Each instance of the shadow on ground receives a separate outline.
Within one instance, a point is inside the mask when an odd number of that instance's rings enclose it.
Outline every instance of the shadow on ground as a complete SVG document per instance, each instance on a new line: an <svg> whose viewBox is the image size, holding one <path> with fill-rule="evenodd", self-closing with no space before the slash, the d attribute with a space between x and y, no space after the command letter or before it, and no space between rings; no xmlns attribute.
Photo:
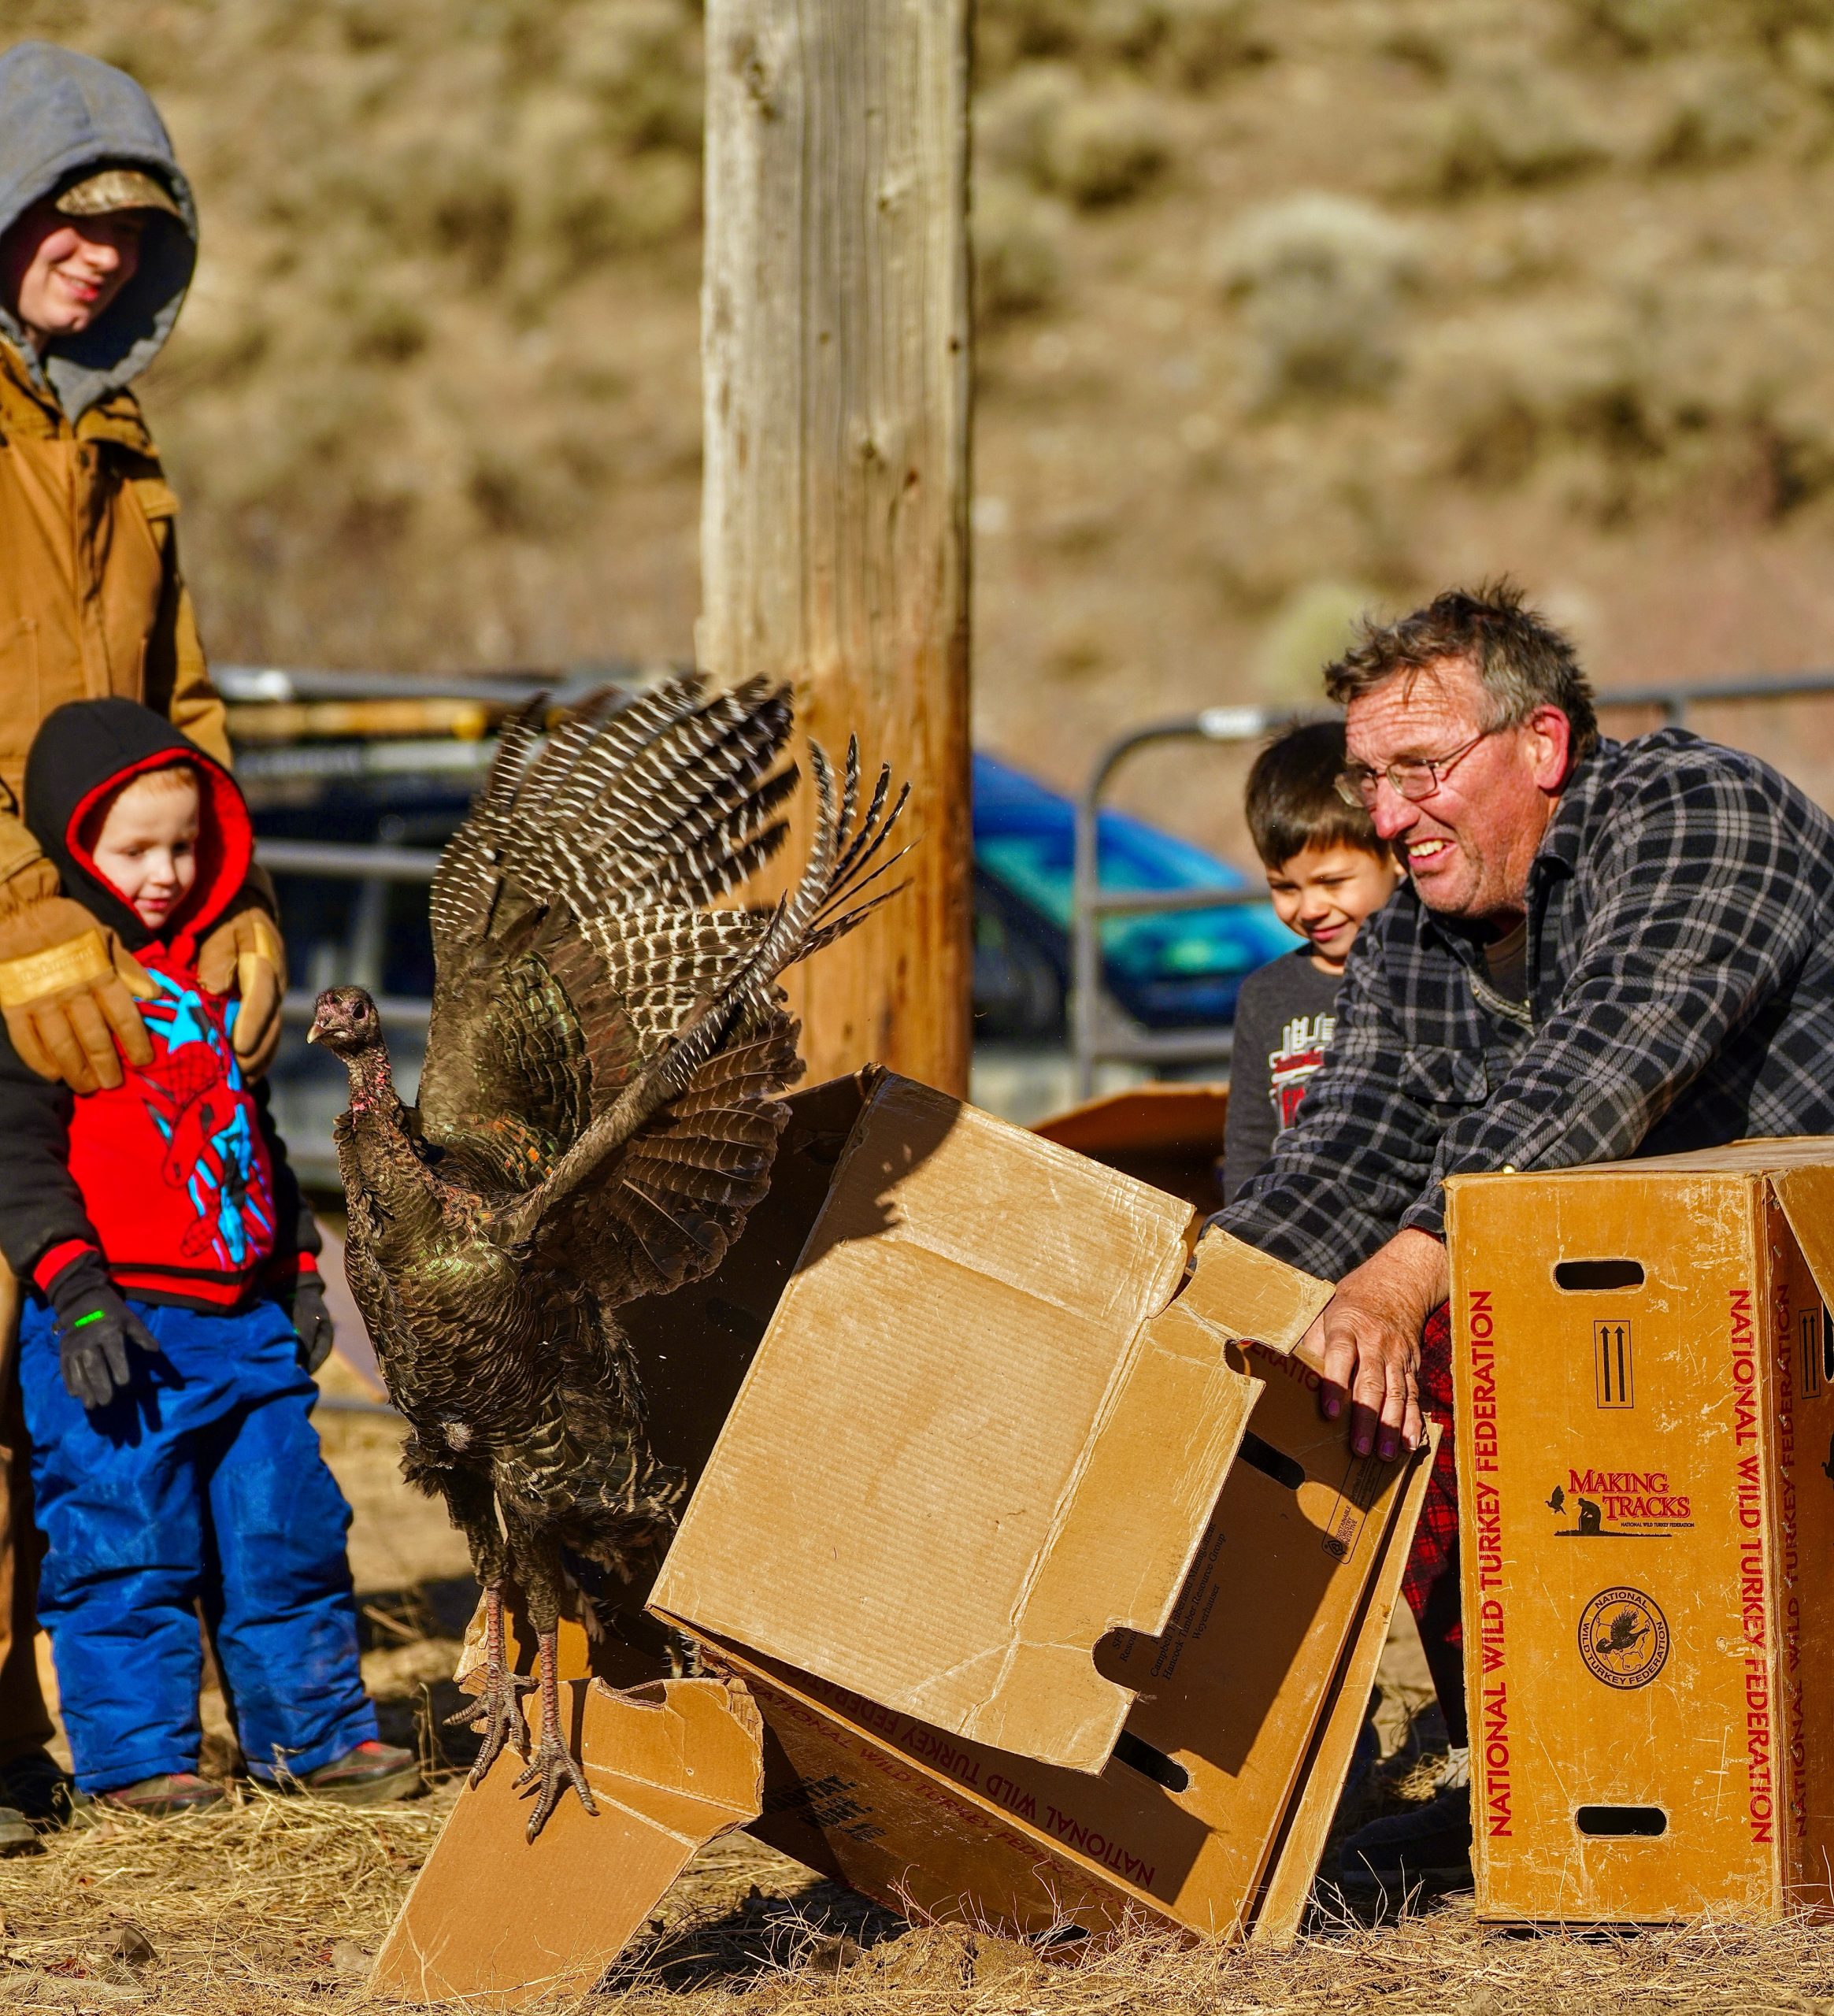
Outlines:
<svg viewBox="0 0 1834 2016"><path fill-rule="evenodd" d="M479 1584L469 1575L430 1579L358 1598L359 1644L366 1685L376 1705L382 1740L415 1749L429 1772L469 1768L480 1747L480 1737L469 1729L453 1726L447 1719L468 1703L452 1678L467 1626L479 1601Z"/></svg>

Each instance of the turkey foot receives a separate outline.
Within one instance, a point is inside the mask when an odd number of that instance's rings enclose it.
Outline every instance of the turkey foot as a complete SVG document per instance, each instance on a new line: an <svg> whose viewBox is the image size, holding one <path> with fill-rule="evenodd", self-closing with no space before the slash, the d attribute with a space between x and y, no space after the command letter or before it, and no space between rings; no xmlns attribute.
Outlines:
<svg viewBox="0 0 1834 2016"><path fill-rule="evenodd" d="M560 1726L555 1631L550 1629L539 1634L538 1666L540 1699L540 1733L532 1758L515 1782L518 1792L535 1788L537 1799L528 1825L527 1838L532 1844L543 1829L569 1781L589 1814L596 1817L597 1808L582 1767L565 1747Z"/></svg>
<svg viewBox="0 0 1834 2016"><path fill-rule="evenodd" d="M485 1679L479 1694L466 1706L446 1718L447 1725L472 1727L484 1732L484 1745L469 1777L472 1787L480 1786L507 1742L512 1741L525 1761L529 1756L528 1732L520 1707L520 1695L535 1689L537 1681L509 1673L506 1662L501 1587L490 1585L486 1588Z"/></svg>

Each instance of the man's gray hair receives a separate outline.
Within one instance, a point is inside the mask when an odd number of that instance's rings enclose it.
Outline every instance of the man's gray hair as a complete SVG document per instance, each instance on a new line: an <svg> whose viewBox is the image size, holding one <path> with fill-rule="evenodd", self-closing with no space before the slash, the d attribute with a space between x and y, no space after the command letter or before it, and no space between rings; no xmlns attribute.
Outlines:
<svg viewBox="0 0 1834 2016"><path fill-rule="evenodd" d="M1493 728L1525 721L1538 707L1551 705L1565 714L1572 726L1573 756L1581 756L1595 743L1599 733L1591 688L1569 639L1525 603L1522 590L1506 578L1469 590L1454 589L1440 593L1430 604L1389 624L1365 621L1356 645L1324 673L1326 691L1332 702L1344 706L1399 674L1415 673L1444 660L1462 660L1472 666L1491 700Z"/></svg>

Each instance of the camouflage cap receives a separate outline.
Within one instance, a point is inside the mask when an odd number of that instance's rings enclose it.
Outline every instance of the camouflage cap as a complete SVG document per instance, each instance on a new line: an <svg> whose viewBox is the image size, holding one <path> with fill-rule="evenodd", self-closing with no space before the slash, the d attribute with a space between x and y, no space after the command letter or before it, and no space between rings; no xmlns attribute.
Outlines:
<svg viewBox="0 0 1834 2016"><path fill-rule="evenodd" d="M53 206L60 213L76 217L92 217L130 209L151 209L164 211L183 220L183 213L172 196L153 175L136 169L115 166L83 177L55 198Z"/></svg>

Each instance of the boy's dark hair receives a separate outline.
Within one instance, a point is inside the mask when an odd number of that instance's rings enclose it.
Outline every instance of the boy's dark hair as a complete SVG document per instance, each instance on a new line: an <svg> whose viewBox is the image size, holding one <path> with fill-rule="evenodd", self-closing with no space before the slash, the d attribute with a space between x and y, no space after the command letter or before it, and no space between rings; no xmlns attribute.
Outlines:
<svg viewBox="0 0 1834 2016"><path fill-rule="evenodd" d="M1345 729L1339 721L1325 721L1294 725L1271 739L1256 758L1247 780L1245 808L1251 838L1265 865L1276 869L1307 848L1347 845L1387 859L1389 850L1380 839L1365 810L1347 804L1336 791L1335 780L1347 763Z"/></svg>
<svg viewBox="0 0 1834 2016"><path fill-rule="evenodd" d="M1493 728L1525 721L1537 707L1551 704L1565 714L1572 726L1573 755L1584 755L1599 739L1591 688L1569 639L1526 604L1523 590L1506 577L1471 590L1448 589L1425 606L1390 624L1365 623L1357 645L1325 672L1325 685L1330 700L1342 706L1399 673L1415 673L1444 659L1463 660L1473 666L1489 699Z"/></svg>

